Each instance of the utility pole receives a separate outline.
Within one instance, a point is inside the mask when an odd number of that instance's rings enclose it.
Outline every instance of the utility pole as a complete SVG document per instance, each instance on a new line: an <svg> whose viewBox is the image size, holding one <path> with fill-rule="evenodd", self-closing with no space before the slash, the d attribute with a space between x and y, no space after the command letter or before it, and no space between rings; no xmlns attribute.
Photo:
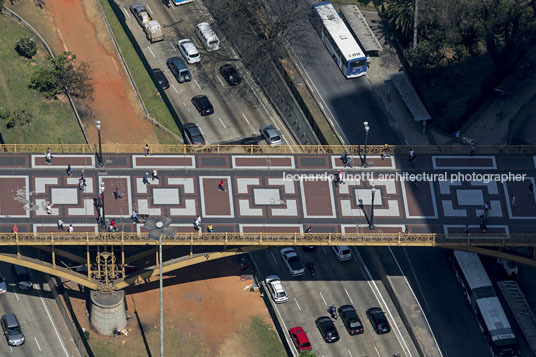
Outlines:
<svg viewBox="0 0 536 357"><path fill-rule="evenodd" d="M413 44L413 50L415 50L417 45L417 39L418 15L418 0L415 0L415 4L414 23Z"/></svg>

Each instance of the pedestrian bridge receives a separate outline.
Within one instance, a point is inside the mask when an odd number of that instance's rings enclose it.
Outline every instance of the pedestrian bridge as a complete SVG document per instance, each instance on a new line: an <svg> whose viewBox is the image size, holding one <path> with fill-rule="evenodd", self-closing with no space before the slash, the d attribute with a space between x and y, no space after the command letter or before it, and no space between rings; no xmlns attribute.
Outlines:
<svg viewBox="0 0 536 357"><path fill-rule="evenodd" d="M144 277L159 274L155 262L157 241L150 239L144 224L130 218L135 214L152 218L167 217L172 232L162 240L168 260L163 267L168 271L209 260L273 246L327 245L370 246L422 246L469 250L532 264L532 259L510 255L499 250L535 246L536 198L533 189L536 176L536 146L478 146L475 155L471 156L469 147L465 145L412 147L417 155L417 162L409 163L407 146L230 146L150 145L150 155L144 155L144 144L134 145L104 144L102 156L96 155L97 145L51 145L52 159L46 163L45 154L49 145L0 145L0 245L4 246L0 260L26 266L75 281L90 288L103 290L120 289ZM345 150L351 159L351 166L345 167L339 157ZM71 267L77 264L89 267L81 273L65 267L64 262ZM193 230L193 222L199 215L202 220L201 232ZM67 234L58 223L59 218L73 229ZM332 180L338 170L343 170L341 184ZM117 233L106 232L113 219ZM426 179L408 182L408 174ZM80 190L79 179L83 174L86 184ZM214 226L214 233L205 233L208 224ZM73 170L72 176L65 172L69 164ZM155 170L157 177L144 177Z"/></svg>

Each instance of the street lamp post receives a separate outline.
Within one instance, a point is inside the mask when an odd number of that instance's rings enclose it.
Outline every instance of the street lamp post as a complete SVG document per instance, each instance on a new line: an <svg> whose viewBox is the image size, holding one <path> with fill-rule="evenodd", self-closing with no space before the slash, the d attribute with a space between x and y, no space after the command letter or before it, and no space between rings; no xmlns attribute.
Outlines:
<svg viewBox="0 0 536 357"><path fill-rule="evenodd" d="M372 192L371 201L371 216L369 225L369 229L373 230L375 228L373 220L374 220L374 201L376 189L374 183L372 183L372 187L371 192Z"/></svg>
<svg viewBox="0 0 536 357"><path fill-rule="evenodd" d="M97 201L98 202L100 201L102 210L101 221L101 228L105 230L107 228L105 216L104 196L104 194L105 186L103 181L100 182L100 186L99 195ZM101 201L100 199L102 195L102 199Z"/></svg>
<svg viewBox="0 0 536 357"><path fill-rule="evenodd" d="M163 318L164 320L163 313L163 270L162 263L163 265L162 252L162 234L159 234L159 277L160 299L160 353L161 357L164 357L164 325ZM161 221L156 222L156 226L159 230L163 228L163 222Z"/></svg>
<svg viewBox="0 0 536 357"><path fill-rule="evenodd" d="M100 128L101 130L101 124L100 120L97 120L96 123L97 128L98 132L99 148L98 161L98 166L103 168L104 164L102 156L101 134Z"/></svg>
<svg viewBox="0 0 536 357"><path fill-rule="evenodd" d="M366 168L367 166L366 158L367 154L367 147L368 135L369 129L368 122L365 121L363 124L364 124L365 134L364 153L364 156L363 161L361 166Z"/></svg>

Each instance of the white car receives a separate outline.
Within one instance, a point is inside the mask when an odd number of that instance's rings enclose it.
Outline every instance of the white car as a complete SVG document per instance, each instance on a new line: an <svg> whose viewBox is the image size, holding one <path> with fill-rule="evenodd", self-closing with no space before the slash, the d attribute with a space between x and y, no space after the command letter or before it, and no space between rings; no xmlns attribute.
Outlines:
<svg viewBox="0 0 536 357"><path fill-rule="evenodd" d="M282 285L280 278L276 275L271 275L265 278L265 282L267 287L270 292L275 303L283 303L288 301L288 296Z"/></svg>
<svg viewBox="0 0 536 357"><path fill-rule="evenodd" d="M294 248L287 247L289 248L281 248L281 255L283 260L287 266L289 270L291 276L299 276L304 275L304 270L305 272L304 266L299 256Z"/></svg>
<svg viewBox="0 0 536 357"><path fill-rule="evenodd" d="M0 294L3 294L7 292L7 286L6 281L4 276L0 274Z"/></svg>
<svg viewBox="0 0 536 357"><path fill-rule="evenodd" d="M351 250L346 246L340 245L342 246L332 246L332 248L336 256L339 261L346 261L351 259L352 257Z"/></svg>
<svg viewBox="0 0 536 357"><path fill-rule="evenodd" d="M200 61L200 55L196 47L193 42L189 39L181 39L183 40L179 40L177 45L181 53L189 64L193 64L201 62Z"/></svg>

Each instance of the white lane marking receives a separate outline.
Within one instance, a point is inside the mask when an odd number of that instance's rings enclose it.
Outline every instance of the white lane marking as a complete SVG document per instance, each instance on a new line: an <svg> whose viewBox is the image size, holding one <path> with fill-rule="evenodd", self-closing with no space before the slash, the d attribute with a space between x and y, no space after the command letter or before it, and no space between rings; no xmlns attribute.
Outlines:
<svg viewBox="0 0 536 357"><path fill-rule="evenodd" d="M325 255L326 254L327 255L328 254L326 249L325 246L322 246L321 248Z"/></svg>
<svg viewBox="0 0 536 357"><path fill-rule="evenodd" d="M299 311L301 311L301 308L296 298L294 298L295 302L298 307Z"/></svg>
<svg viewBox="0 0 536 357"><path fill-rule="evenodd" d="M20 300L17 293L15 292L14 291L15 295L15 296L18 302L20 302Z"/></svg>
<svg viewBox="0 0 536 357"><path fill-rule="evenodd" d="M13 350L11 346L9 346L11 352L13 352Z"/></svg>
<svg viewBox="0 0 536 357"><path fill-rule="evenodd" d="M353 256L357 263L360 269L367 278L367 282L381 308L385 307L385 310L389 316L391 321L394 328L393 331L396 337L406 356L412 356L411 352L408 347L404 338L393 316L376 283L373 279L358 250L354 249L354 254ZM357 257L357 256L359 256L359 261Z"/></svg>
<svg viewBox="0 0 536 357"><path fill-rule="evenodd" d="M225 86L223 82L220 77L221 76L217 76L217 77L219 81L222 86Z"/></svg>
<svg viewBox="0 0 536 357"><path fill-rule="evenodd" d="M349 349L348 351L349 355L352 357L352 355Z"/></svg>
<svg viewBox="0 0 536 357"><path fill-rule="evenodd" d="M242 113L242 115L248 124L249 125L251 126L251 124L244 113Z"/></svg>
<svg viewBox="0 0 536 357"><path fill-rule="evenodd" d="M187 107L186 108L189 113L191 113L190 109Z"/></svg>
<svg viewBox="0 0 536 357"><path fill-rule="evenodd" d="M42 351L38 342L37 338L35 336L34 338L40 352L42 353Z"/></svg>
<svg viewBox="0 0 536 357"><path fill-rule="evenodd" d="M131 19L129 12L124 8L123 9L122 7L123 11L128 18Z"/></svg>
<svg viewBox="0 0 536 357"><path fill-rule="evenodd" d="M149 13L154 14L154 12L150 9L149 5L145 5L149 11Z"/></svg>
<svg viewBox="0 0 536 357"><path fill-rule="evenodd" d="M171 46L173 50L173 51L177 52L177 50L171 41L169 41L169 43Z"/></svg>
<svg viewBox="0 0 536 357"><path fill-rule="evenodd" d="M220 116L219 118L218 118L220 122L225 129L227 129L227 128L224 123L222 119L221 118Z"/></svg>
<svg viewBox="0 0 536 357"><path fill-rule="evenodd" d="M272 304L274 305L274 309L276 312L278 316L279 321L281 321L285 331L289 330L286 325L280 312L279 311L279 307L278 309L277 304ZM298 354L296 347L292 341L290 341L289 335L285 333L285 337L287 340L288 345L291 346L292 351L294 356ZM260 271L252 254L249 254L253 263L255 267L256 271L258 271L261 276L263 276L262 272Z"/></svg>
<svg viewBox="0 0 536 357"><path fill-rule="evenodd" d="M275 256L271 250L270 253L271 254L273 258L275 263L278 264L278 262Z"/></svg>
<svg viewBox="0 0 536 357"><path fill-rule="evenodd" d="M119 71L117 64L113 56L112 59L114 66L116 69L116 71Z"/></svg>
<svg viewBox="0 0 536 357"><path fill-rule="evenodd" d="M69 354L64 344L56 326L52 318L48 308L44 300L40 291L41 290L37 290L38 294L47 314L48 317L52 325L60 343L64 351L66 356L69 357Z"/></svg>
<svg viewBox="0 0 536 357"><path fill-rule="evenodd" d="M176 93L177 95L178 93L178 92L173 83L172 85L171 85L173 89Z"/></svg>
<svg viewBox="0 0 536 357"><path fill-rule="evenodd" d="M59 35L62 41L65 51L68 51L68 49L66 45L62 35L59 29L57 29Z"/></svg>
<svg viewBox="0 0 536 357"><path fill-rule="evenodd" d="M406 276L398 262L391 248L389 246L389 250L395 261L400 271L404 277L406 283L418 305L422 312L429 330L432 335L437 348L441 356L443 356L443 353L440 347L427 318L426 314L423 310L421 305L409 283L407 280ZM423 291L419 283L416 275L408 255L406 249L404 248L405 253L411 269L417 283L419 289L426 305L428 311L430 311L430 308L425 297L424 296Z"/></svg>
<svg viewBox="0 0 536 357"><path fill-rule="evenodd" d="M202 89L197 81L198 80L194 80L195 84L197 85L200 90L202 90Z"/></svg>
<svg viewBox="0 0 536 357"><path fill-rule="evenodd" d="M374 347L379 357L381 357L381 356L376 346Z"/></svg>
<svg viewBox="0 0 536 357"><path fill-rule="evenodd" d="M319 292L320 295L325 305L327 306L327 303L323 296L321 292Z"/></svg>
<svg viewBox="0 0 536 357"><path fill-rule="evenodd" d="M351 302L352 305L353 303L353 301L350 296L347 290L346 289L345 287L344 290L346 293L348 297L350 302Z"/></svg>
<svg viewBox="0 0 536 357"><path fill-rule="evenodd" d="M154 58L156 58L155 54L153 52L150 47L147 47L148 51L151 53Z"/></svg>

